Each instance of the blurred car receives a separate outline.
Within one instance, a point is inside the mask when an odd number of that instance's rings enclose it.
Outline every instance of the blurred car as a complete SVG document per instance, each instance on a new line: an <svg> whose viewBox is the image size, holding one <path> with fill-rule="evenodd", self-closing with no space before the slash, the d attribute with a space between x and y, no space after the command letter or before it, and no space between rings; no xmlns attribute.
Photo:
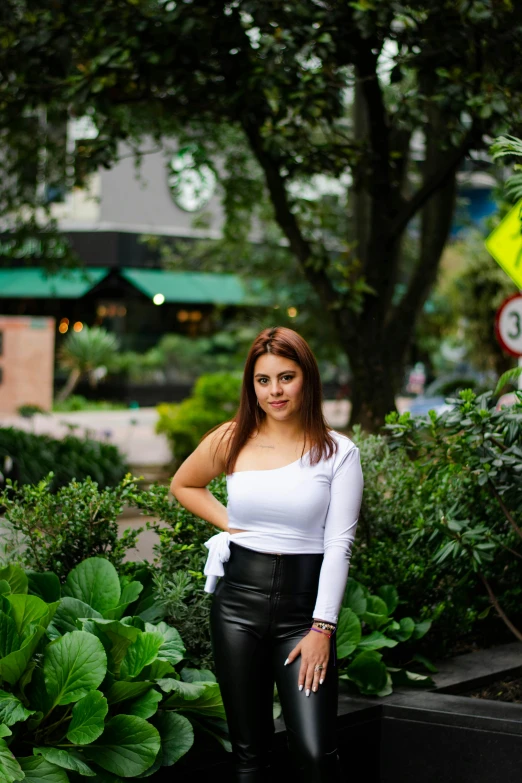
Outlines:
<svg viewBox="0 0 522 783"><path fill-rule="evenodd" d="M420 395L410 401L412 402L406 407L412 416L422 416L427 415L430 410L435 410L438 416L445 411L451 409L451 405L446 402L444 397L439 395L434 396L424 395Z"/></svg>

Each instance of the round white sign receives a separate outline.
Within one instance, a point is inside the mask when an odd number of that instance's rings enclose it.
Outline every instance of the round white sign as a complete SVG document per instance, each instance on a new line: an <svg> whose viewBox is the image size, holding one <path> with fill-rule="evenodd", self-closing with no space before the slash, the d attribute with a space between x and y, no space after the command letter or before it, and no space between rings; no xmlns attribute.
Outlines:
<svg viewBox="0 0 522 783"><path fill-rule="evenodd" d="M172 157L169 165L168 184L175 204L184 211L195 212L203 208L210 200L215 191L217 178L212 168L208 164L196 162L195 149L192 145L182 149Z"/></svg>
<svg viewBox="0 0 522 783"><path fill-rule="evenodd" d="M512 355L522 357L522 294L515 294L505 300L497 312L495 325L497 337L503 349Z"/></svg>

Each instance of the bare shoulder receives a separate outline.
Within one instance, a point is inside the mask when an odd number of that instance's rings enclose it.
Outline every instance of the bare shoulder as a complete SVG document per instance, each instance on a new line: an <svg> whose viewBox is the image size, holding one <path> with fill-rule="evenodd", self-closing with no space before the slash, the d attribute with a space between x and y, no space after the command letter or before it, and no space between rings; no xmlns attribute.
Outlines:
<svg viewBox="0 0 522 783"><path fill-rule="evenodd" d="M203 452L209 457L211 456L213 463L217 462L221 467L222 471L224 464L228 448L237 423L233 421L229 421L224 423L209 433L201 442L196 451Z"/></svg>

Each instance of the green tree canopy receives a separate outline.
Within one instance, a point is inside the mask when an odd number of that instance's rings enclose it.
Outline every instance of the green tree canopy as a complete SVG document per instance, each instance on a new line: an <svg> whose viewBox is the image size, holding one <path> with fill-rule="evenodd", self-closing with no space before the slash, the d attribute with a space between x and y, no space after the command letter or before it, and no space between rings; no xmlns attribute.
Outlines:
<svg viewBox="0 0 522 783"><path fill-rule="evenodd" d="M509 0L422 0L413 4L396 0L191 0L3 0L0 29L0 121L8 151L2 156L1 213L19 215L22 203L37 208L40 196L23 180L32 163L48 171L49 181L81 182L95 167L115 165L124 142L139 154L145 139L191 141L197 161L213 161L222 182L229 236L243 236L259 203L267 197L274 221L308 282L313 286L348 358L353 372L353 417L370 429L380 425L393 404L415 322L434 280L453 214L457 170L469 151L485 147L488 137L520 128L522 93L522 6ZM99 134L65 154L63 134L55 130L70 116L90 115ZM418 238L414 263L405 264L401 241L411 221L415 219ZM344 182L346 189L327 210L318 192L324 180ZM311 185L316 198L303 198L303 186Z"/></svg>

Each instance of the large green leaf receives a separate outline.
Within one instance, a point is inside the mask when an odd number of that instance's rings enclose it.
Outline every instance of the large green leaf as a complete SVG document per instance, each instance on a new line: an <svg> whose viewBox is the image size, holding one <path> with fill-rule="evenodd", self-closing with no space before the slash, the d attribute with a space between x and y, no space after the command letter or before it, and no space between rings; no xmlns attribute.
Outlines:
<svg viewBox="0 0 522 783"><path fill-rule="evenodd" d="M169 662L174 665L178 664L185 657L186 649L178 631L164 622L154 625L147 622L145 628L147 632L151 632L160 633L164 639L158 653L158 658Z"/></svg>
<svg viewBox="0 0 522 783"><path fill-rule="evenodd" d="M0 610L0 659L10 654L14 650L18 650L21 642L15 621L10 615Z"/></svg>
<svg viewBox="0 0 522 783"><path fill-rule="evenodd" d="M157 685L166 693L177 693L181 699L188 700L193 700L200 697L206 691L206 683L191 683L178 680L171 678L166 678L158 681Z"/></svg>
<svg viewBox="0 0 522 783"><path fill-rule="evenodd" d="M53 705L63 705L75 702L100 685L104 678L107 667L106 655L102 643L94 635L79 631L73 631L54 641L46 647L44 659L44 669L45 686Z"/></svg>
<svg viewBox="0 0 522 783"><path fill-rule="evenodd" d="M366 651L359 654L348 666L345 671L346 676L358 686L362 693L369 695L376 694L383 690L386 686L388 681L388 673L379 653L374 651Z"/></svg>
<svg viewBox="0 0 522 783"><path fill-rule="evenodd" d="M393 635L399 642L403 642L408 640L412 635L415 629L415 624L412 618L408 617L405 617L400 620L399 624L399 628L393 631Z"/></svg>
<svg viewBox="0 0 522 783"><path fill-rule="evenodd" d="M146 632L141 633L129 647L121 663L120 672L120 677L127 679L133 679L139 675L146 665L150 665L158 656L158 652L163 643L163 636L159 633Z"/></svg>
<svg viewBox="0 0 522 783"><path fill-rule="evenodd" d="M161 739L162 761L162 766L170 766L179 760L192 747L194 740L194 734L193 729L189 721L184 717L174 712L159 711L152 721L153 725L158 729Z"/></svg>
<svg viewBox="0 0 522 783"><path fill-rule="evenodd" d="M143 585L139 581L134 581L124 585L121 591L119 603L115 608L109 609L104 612L104 617L108 619L120 619L128 607L137 600L143 589Z"/></svg>
<svg viewBox="0 0 522 783"><path fill-rule="evenodd" d="M142 632L136 627L121 622L117 620L112 620L101 618L93 621L96 626L101 632L100 638L106 642L105 646L109 654L116 673L118 673L122 661L128 649L135 640L139 637Z"/></svg>
<svg viewBox="0 0 522 783"><path fill-rule="evenodd" d="M431 620L426 620L415 624L415 627L412 636L413 640L417 640L423 637L429 630L431 626L432 622Z"/></svg>
<svg viewBox="0 0 522 783"><path fill-rule="evenodd" d="M93 778L96 774L89 766L78 752L72 751L66 751L62 749L51 747L35 747L33 750L34 755L41 756L47 761L58 766L78 773L83 776L89 777Z"/></svg>
<svg viewBox="0 0 522 783"><path fill-rule="evenodd" d="M399 643L395 640L391 639L378 631L374 631L368 635L362 638L358 646L358 650L377 650L386 647L390 648L394 647Z"/></svg>
<svg viewBox="0 0 522 783"><path fill-rule="evenodd" d="M355 612L349 608L342 607L340 611L336 633L335 635L337 647L337 654L340 659L347 657L355 650L361 639L361 624L359 619Z"/></svg>
<svg viewBox="0 0 522 783"><path fill-rule="evenodd" d="M108 722L102 736L92 744L86 747L86 754L104 769L126 778L139 775L152 765L161 746L159 733L151 724L139 717L124 715L117 715Z"/></svg>
<svg viewBox="0 0 522 783"><path fill-rule="evenodd" d="M8 582L12 593L27 593L28 587L28 578L24 571L19 567L13 564L10 564L0 570L0 580L4 580Z"/></svg>
<svg viewBox="0 0 522 783"><path fill-rule="evenodd" d="M101 618L101 614L84 602L75 598L64 596L60 601L52 622L52 627L62 634L68 632L79 630L78 620L82 618Z"/></svg>
<svg viewBox="0 0 522 783"><path fill-rule="evenodd" d="M184 667L181 671L181 679L186 682L216 682L216 677L210 670L204 669L196 669L188 667Z"/></svg>
<svg viewBox="0 0 522 783"><path fill-rule="evenodd" d="M58 603L48 605L41 599L34 595L18 594L12 594L6 597L11 605L11 616L15 622L18 633L22 636L31 623L36 623L46 628L53 616L57 608Z"/></svg>
<svg viewBox="0 0 522 783"><path fill-rule="evenodd" d="M21 757L18 760L22 769L25 774L25 780L29 783L69 783L69 779L64 769L56 765L49 762L40 756Z"/></svg>
<svg viewBox="0 0 522 783"><path fill-rule="evenodd" d="M72 744L83 745L89 744L97 739L103 733L104 727L104 720L108 711L108 705L107 700L99 690L92 690L75 704L72 711L72 719L67 732L67 737Z"/></svg>
<svg viewBox="0 0 522 783"><path fill-rule="evenodd" d="M0 783L13 783L13 781L21 780L25 777L20 765L12 753L3 739L0 739Z"/></svg>
<svg viewBox="0 0 522 783"><path fill-rule="evenodd" d="M57 575L51 572L45 572L27 571L29 593L37 596L48 603L59 601L61 596L61 588L59 579Z"/></svg>
<svg viewBox="0 0 522 783"><path fill-rule="evenodd" d="M84 602L102 614L106 611L115 607L119 604L121 592L120 584L116 570L108 560L100 557L94 557L83 561L70 572L67 578L63 593Z"/></svg>
<svg viewBox="0 0 522 783"><path fill-rule="evenodd" d="M2 690L0 690L0 723L10 726L20 721L25 721L30 715L34 714L34 710L30 710L26 709L22 702L13 694Z"/></svg>
<svg viewBox="0 0 522 783"><path fill-rule="evenodd" d="M361 584L351 577L348 578L342 603L343 607L351 609L356 614L360 616L367 610L367 591Z"/></svg>
<svg viewBox="0 0 522 783"><path fill-rule="evenodd" d="M396 587L392 585L384 585L379 588L377 592L378 596L384 601L387 607L389 615L393 614L398 605L399 601L398 593Z"/></svg>
<svg viewBox="0 0 522 783"><path fill-rule="evenodd" d="M109 704L114 704L129 699L134 699L146 692L152 687L153 683L149 681L137 681L133 682L117 681L112 684L107 694L107 697Z"/></svg>
<svg viewBox="0 0 522 783"><path fill-rule="evenodd" d="M218 683L206 683L204 692L198 698L187 701L184 695L179 692L174 692L165 703L165 707L172 709L180 709L211 717L226 718Z"/></svg>
<svg viewBox="0 0 522 783"><path fill-rule="evenodd" d="M150 718L157 712L159 703L162 701L163 696L156 689L152 688L149 691L130 703L129 705L125 705L125 714L134 715L146 719Z"/></svg>
<svg viewBox="0 0 522 783"><path fill-rule="evenodd" d="M11 589L9 583L5 580L0 580L0 595L6 595L10 593Z"/></svg>
<svg viewBox="0 0 522 783"><path fill-rule="evenodd" d="M31 634L26 636L19 650L14 651L0 660L0 678L13 685L19 680L29 664L31 658L45 632L44 627L38 626Z"/></svg>

